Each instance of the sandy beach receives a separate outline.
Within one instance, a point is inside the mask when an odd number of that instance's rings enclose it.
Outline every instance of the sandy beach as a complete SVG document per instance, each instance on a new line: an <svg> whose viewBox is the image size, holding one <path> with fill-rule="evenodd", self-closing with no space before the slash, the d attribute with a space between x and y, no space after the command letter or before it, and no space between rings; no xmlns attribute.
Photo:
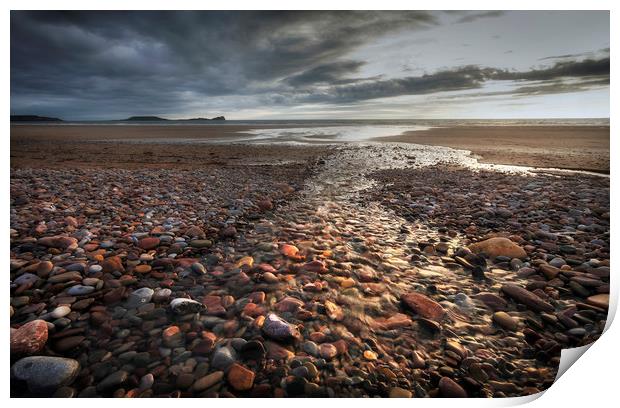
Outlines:
<svg viewBox="0 0 620 408"><path fill-rule="evenodd" d="M609 173L610 130L608 126L483 126L474 127L461 126L448 128L435 128L424 131L408 132L402 135L380 139L385 141L415 143L429 145L436 145L468 150L480 157L479 161L487 163L584 170Z"/></svg>
<svg viewBox="0 0 620 408"><path fill-rule="evenodd" d="M117 125L79 126L12 125L11 130L11 165L19 167L26 166L62 166L133 167L137 166L158 167L179 166L183 168L213 164L242 163L246 154L259 161L286 160L301 156L305 158L306 152L324 150L320 145L314 146L250 145L226 146L194 142L234 139L238 138L241 132L257 128L257 126L214 125L168 126L155 126L141 125L121 126ZM449 128L436 128L425 131L408 132L402 135L379 138L374 140L389 142L401 142L452 147L458 149L468 150L480 157L479 162L524 166L584 170L605 173L609 173L609 127L575 126L504 126L468 127L461 126ZM276 126L262 126L267 130Z"/></svg>

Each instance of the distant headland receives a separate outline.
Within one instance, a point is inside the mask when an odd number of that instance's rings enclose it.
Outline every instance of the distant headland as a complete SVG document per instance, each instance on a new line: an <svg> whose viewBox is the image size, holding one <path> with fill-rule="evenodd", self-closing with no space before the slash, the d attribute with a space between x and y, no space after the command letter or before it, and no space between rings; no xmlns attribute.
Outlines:
<svg viewBox="0 0 620 408"><path fill-rule="evenodd" d="M11 115L10 117L10 121L13 122L62 122L62 119L57 118L53 117L49 117L34 115Z"/></svg>
<svg viewBox="0 0 620 408"><path fill-rule="evenodd" d="M218 116L210 119L201 117L186 119L168 119L156 116L132 116L126 119L116 120L122 122L147 122L170 121L224 121L226 120L224 116ZM63 119L36 115L10 115L10 122L63 122Z"/></svg>
<svg viewBox="0 0 620 408"><path fill-rule="evenodd" d="M168 119L156 116L132 116L127 119L123 121L168 121L171 119ZM201 118L179 119L175 119L173 120L180 121L224 121L226 117L222 116L218 116L211 119L207 118Z"/></svg>

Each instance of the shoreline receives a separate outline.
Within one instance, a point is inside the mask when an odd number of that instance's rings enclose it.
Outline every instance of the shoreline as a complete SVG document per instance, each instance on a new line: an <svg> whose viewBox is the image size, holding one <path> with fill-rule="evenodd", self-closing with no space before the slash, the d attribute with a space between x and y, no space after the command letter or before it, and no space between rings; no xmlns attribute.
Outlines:
<svg viewBox="0 0 620 408"><path fill-rule="evenodd" d="M335 140L326 142L281 143L286 141L299 142L293 138L275 139L275 143L253 142L251 134L242 132L257 129L277 129L283 126L229 125L184 125L167 126L139 125L125 126L107 125L89 126L23 125L11 125L11 167L25 167L38 166L69 167L73 165L97 167L115 165L123 168L146 162L151 167L157 167L158 158L170 159L164 166L194 167L211 163L214 156L220 161L235 156L236 152L241 151L258 160L266 160L271 157L285 157L288 149L293 156L308 151L330 149L330 145L346 144L352 142ZM482 164L507 165L537 168L585 171L608 175L610 170L609 161L609 126L455 126L405 132L400 135L370 138L359 142L383 142L412 143L425 146L441 146L470 152L470 156Z"/></svg>
<svg viewBox="0 0 620 408"><path fill-rule="evenodd" d="M610 126L463 126L461 127L441 127L411 132L406 132L400 135L380 138L377 141L385 141L449 147L469 151L482 163L497 164L590 171L609 175L610 145Z"/></svg>
<svg viewBox="0 0 620 408"><path fill-rule="evenodd" d="M516 164L485 161L483 157L475 154L474 152L468 151L470 156L474 157L479 163L486 164L493 166L500 166L507 165L513 167L532 169L533 172L551 174L555 173L568 174L585 174L603 177L610 177L610 170L601 170L593 168L583 168L553 167L531 166ZM440 146L443 147L451 147L449 146Z"/></svg>

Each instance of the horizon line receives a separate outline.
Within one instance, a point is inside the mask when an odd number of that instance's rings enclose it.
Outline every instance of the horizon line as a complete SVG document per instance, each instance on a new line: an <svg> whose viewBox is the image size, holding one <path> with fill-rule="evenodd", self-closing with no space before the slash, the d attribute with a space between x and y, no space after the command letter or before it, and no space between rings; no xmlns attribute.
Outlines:
<svg viewBox="0 0 620 408"><path fill-rule="evenodd" d="M583 119L605 119L610 120L610 116L591 116L569 117L513 117L491 118L480 117L462 118L426 118L422 117L414 118L305 118L301 117L297 118L272 118L268 119L248 118L217 120L206 118L168 118L156 115L136 115L134 116L152 117L156 117L162 120L175 121L183 121L198 120L218 122L239 121L262 121L285 120L323 120L328 121L348 120L352 121L357 120L383 120L387 121L392 120L560 120ZM76 119L64 118L55 116L24 114L12 114L9 116L34 116L54 118L69 122L96 122L119 121L128 121L132 116L122 119Z"/></svg>

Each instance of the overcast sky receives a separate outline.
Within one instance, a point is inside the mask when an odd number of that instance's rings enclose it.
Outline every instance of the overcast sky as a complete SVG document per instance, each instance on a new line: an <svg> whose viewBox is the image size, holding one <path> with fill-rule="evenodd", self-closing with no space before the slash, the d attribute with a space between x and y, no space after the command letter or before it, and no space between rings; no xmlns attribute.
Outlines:
<svg viewBox="0 0 620 408"><path fill-rule="evenodd" d="M524 118L609 117L609 13L605 11L447 12L15 12L11 12L11 113L45 115L77 120L119 119L134 115L155 115L173 118L225 116L229 119L440 118Z"/></svg>

